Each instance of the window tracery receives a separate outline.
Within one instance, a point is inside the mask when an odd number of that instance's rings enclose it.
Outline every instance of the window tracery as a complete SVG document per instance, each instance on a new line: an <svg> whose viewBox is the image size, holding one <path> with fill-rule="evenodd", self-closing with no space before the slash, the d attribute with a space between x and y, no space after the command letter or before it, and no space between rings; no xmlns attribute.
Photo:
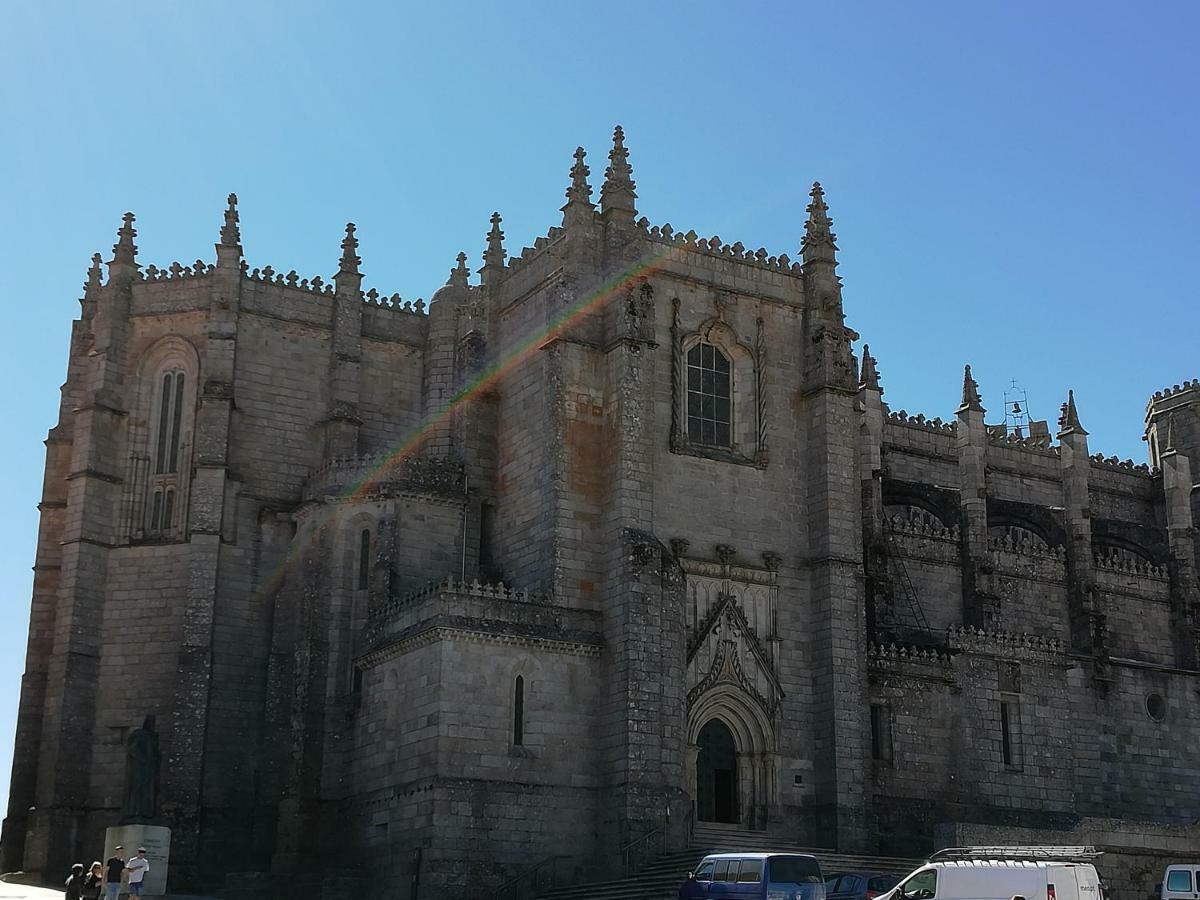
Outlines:
<svg viewBox="0 0 1200 900"><path fill-rule="evenodd" d="M762 467L767 465L767 399L763 368L765 353L764 325L761 319L756 320L758 331L754 349L740 340L733 328L724 318L726 306L718 305L719 317L705 322L697 331L685 334L679 324L679 301L677 297L673 301L672 340L673 376L672 413L670 447L673 452Z"/></svg>
<svg viewBox="0 0 1200 900"><path fill-rule="evenodd" d="M198 357L192 344L181 336L168 336L155 343L142 358L138 367L136 402L132 405L128 435L130 452L123 514L127 537L131 540L176 540L185 537L191 472L191 435L194 428Z"/></svg>

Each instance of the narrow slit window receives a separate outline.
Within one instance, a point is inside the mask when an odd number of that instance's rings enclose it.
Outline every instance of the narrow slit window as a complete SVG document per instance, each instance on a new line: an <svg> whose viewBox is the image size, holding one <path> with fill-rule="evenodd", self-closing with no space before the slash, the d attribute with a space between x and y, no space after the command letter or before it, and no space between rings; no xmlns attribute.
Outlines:
<svg viewBox="0 0 1200 900"><path fill-rule="evenodd" d="M1001 751L1002 761L1005 767L1018 770L1022 765L1020 709L1019 702L1013 699L1001 700L1000 707Z"/></svg>
<svg viewBox="0 0 1200 900"><path fill-rule="evenodd" d="M729 359L716 345L700 342L687 352L687 410L688 438L694 443L725 447L731 446L731 368Z"/></svg>
<svg viewBox="0 0 1200 900"><path fill-rule="evenodd" d="M517 676L515 681L513 715L513 745L518 746L523 745L524 717L524 681L523 676Z"/></svg>
<svg viewBox="0 0 1200 900"><path fill-rule="evenodd" d="M870 707L871 719L872 757L876 760L890 763L893 759L890 709L887 705L875 704Z"/></svg>
<svg viewBox="0 0 1200 900"><path fill-rule="evenodd" d="M360 535L360 544L358 558L358 565L357 588L364 591L369 586L370 563L371 535L370 529L363 529Z"/></svg>
<svg viewBox="0 0 1200 900"><path fill-rule="evenodd" d="M167 471L166 467L169 425L171 418L172 376L168 374L163 376L160 404L155 473L160 475Z"/></svg>
<svg viewBox="0 0 1200 900"><path fill-rule="evenodd" d="M179 452L181 437L182 414L184 387L184 374L180 372L174 375L175 387L172 408L171 431L167 471L174 472L178 471Z"/></svg>

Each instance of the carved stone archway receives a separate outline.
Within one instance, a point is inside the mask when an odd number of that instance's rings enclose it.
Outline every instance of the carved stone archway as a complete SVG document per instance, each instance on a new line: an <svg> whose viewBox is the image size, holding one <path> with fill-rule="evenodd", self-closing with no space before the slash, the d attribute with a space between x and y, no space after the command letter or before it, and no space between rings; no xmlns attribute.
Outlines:
<svg viewBox="0 0 1200 900"><path fill-rule="evenodd" d="M732 735L736 757L736 779L735 792L737 800L736 822L746 828L761 829L766 827L778 805L778 757L773 726L766 712L756 700L734 683L724 682L715 685L694 700L689 710L688 729L688 787L692 798L699 798L700 733L706 727L717 721Z"/></svg>

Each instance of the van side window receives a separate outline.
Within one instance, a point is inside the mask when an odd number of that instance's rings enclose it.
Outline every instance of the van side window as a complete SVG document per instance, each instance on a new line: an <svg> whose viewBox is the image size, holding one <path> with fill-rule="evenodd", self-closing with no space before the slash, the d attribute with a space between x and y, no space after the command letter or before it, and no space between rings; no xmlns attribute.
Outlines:
<svg viewBox="0 0 1200 900"><path fill-rule="evenodd" d="M746 859L741 861L737 879L738 883L757 883L761 881L762 870L763 866L761 860L754 860Z"/></svg>
<svg viewBox="0 0 1200 900"><path fill-rule="evenodd" d="M903 883L902 890L904 897L908 900L929 900L936 895L936 870L931 869L913 874L907 881Z"/></svg>
<svg viewBox="0 0 1200 900"><path fill-rule="evenodd" d="M720 859L716 861L713 877L713 882L722 882L731 880L735 880L738 862L737 860ZM730 871L731 866L733 870L733 878L730 877Z"/></svg>
<svg viewBox="0 0 1200 900"><path fill-rule="evenodd" d="M711 881L714 869L714 863L708 862L701 866L696 873L696 879L700 881Z"/></svg>
<svg viewBox="0 0 1200 900"><path fill-rule="evenodd" d="M1174 892L1188 892L1192 891L1192 885L1191 872L1187 870L1174 870L1169 873L1166 882L1166 890Z"/></svg>

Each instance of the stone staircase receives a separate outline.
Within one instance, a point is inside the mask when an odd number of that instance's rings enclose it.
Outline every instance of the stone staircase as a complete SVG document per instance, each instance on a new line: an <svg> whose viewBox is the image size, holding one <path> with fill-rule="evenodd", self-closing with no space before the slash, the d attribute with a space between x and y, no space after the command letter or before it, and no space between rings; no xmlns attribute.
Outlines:
<svg viewBox="0 0 1200 900"><path fill-rule="evenodd" d="M537 895L537 900L675 900L680 885L703 856L716 852L757 851L778 851L810 853L817 857L824 872L865 871L904 875L916 868L923 860L843 854L832 850L796 847L777 835L742 829L736 826L699 823L695 828L689 849L664 853L632 877L613 881L582 884L549 890Z"/></svg>

